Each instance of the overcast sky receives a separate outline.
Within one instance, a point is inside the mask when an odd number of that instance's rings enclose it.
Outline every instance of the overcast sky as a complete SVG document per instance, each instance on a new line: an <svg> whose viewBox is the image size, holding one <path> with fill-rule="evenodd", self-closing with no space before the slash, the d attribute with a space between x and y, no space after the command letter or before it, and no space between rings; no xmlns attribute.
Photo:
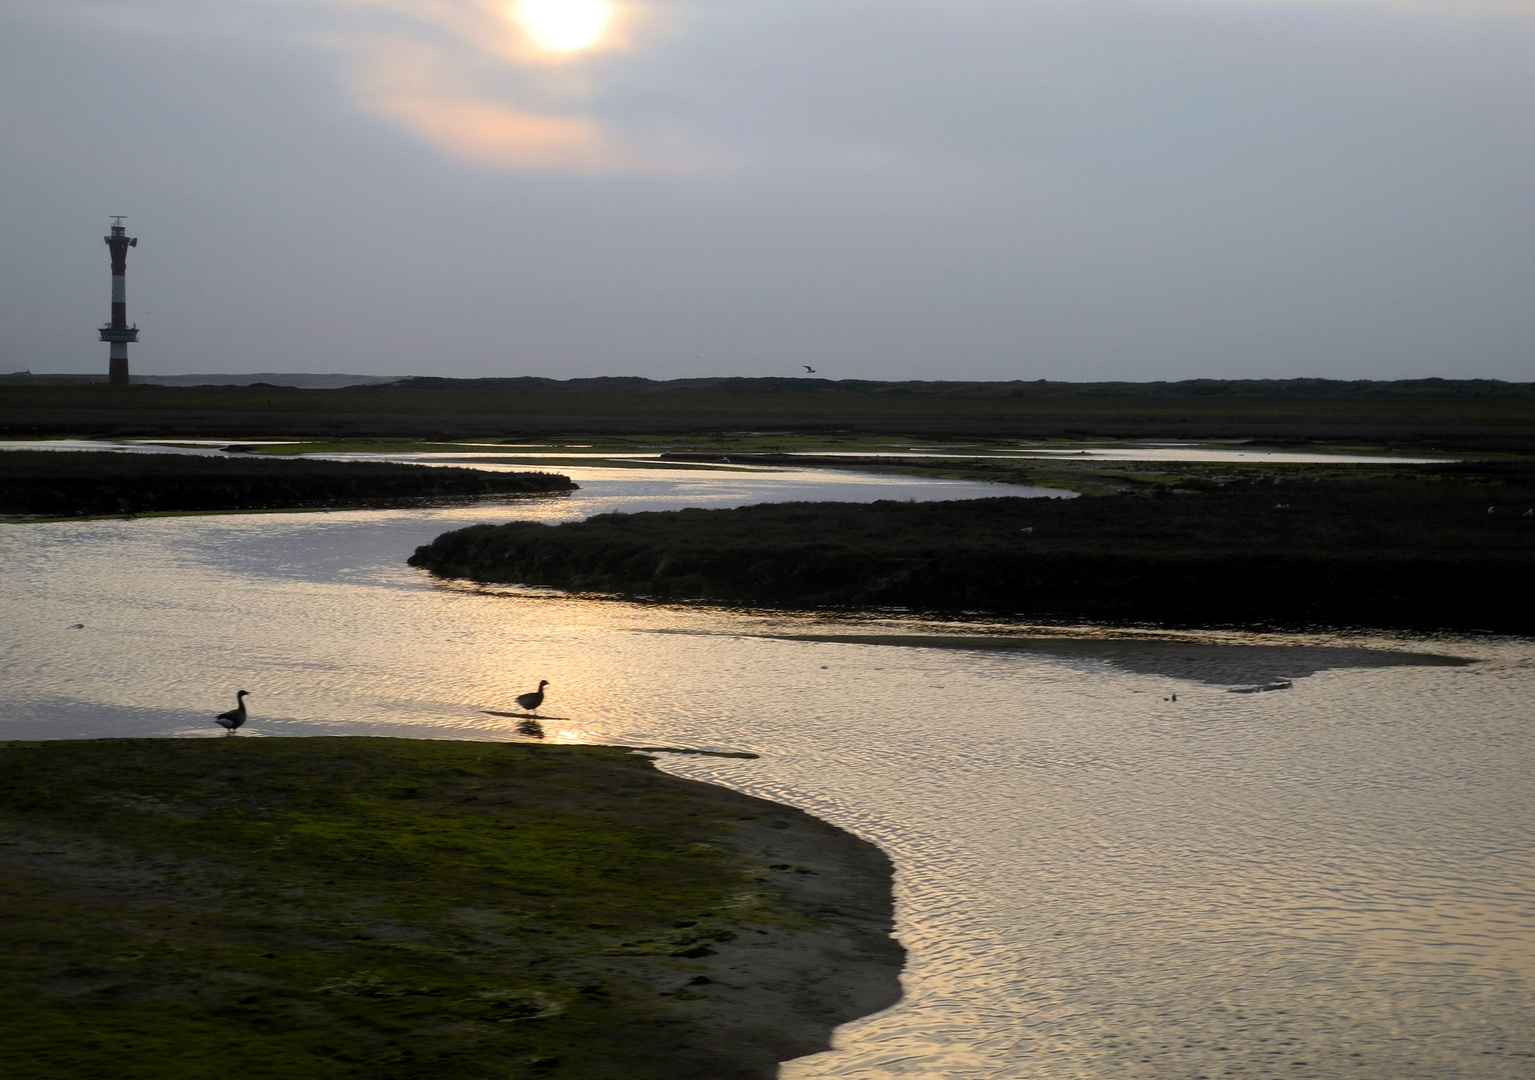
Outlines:
<svg viewBox="0 0 1535 1080"><path fill-rule="evenodd" d="M144 335L130 350L135 373L286 371L473 375L786 375L810 365L829 378L1535 377L1535 1L1412 0L1353 3L1330 0L616 0L523 0L285 0L0 0L0 371L105 371L107 346L93 339L108 313L107 214L129 215L129 312ZM590 47L558 50L597 26L612 16Z"/></svg>

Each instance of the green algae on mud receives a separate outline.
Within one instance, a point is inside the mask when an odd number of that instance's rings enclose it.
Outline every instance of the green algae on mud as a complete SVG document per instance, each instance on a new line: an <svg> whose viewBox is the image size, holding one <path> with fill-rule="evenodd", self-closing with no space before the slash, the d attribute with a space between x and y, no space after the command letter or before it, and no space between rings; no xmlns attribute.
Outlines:
<svg viewBox="0 0 1535 1080"><path fill-rule="evenodd" d="M617 748L344 738L104 740L0 744L0 1057L15 1076L131 1080L364 1077L391 1080L434 1077L769 1078L780 1060L824 1049L831 1027L896 1001L900 950L890 937L889 863L877 849L795 810L655 771L649 760Z"/></svg>

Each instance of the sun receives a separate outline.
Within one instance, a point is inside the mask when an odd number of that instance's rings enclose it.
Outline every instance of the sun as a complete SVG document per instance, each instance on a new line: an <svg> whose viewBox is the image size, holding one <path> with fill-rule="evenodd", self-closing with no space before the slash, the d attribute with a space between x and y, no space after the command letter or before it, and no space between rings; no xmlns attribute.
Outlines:
<svg viewBox="0 0 1535 1080"><path fill-rule="evenodd" d="M573 52L589 48L601 39L614 14L614 5L606 0L518 0L510 7L510 14L539 45L552 51Z"/></svg>

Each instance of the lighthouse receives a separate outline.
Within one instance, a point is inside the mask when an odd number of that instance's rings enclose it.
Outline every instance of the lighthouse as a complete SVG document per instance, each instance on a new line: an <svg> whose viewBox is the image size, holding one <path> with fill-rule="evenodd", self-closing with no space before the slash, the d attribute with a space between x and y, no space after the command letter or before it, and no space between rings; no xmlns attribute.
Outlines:
<svg viewBox="0 0 1535 1080"><path fill-rule="evenodd" d="M128 324L126 316L125 279L127 250L137 245L137 238L127 238L122 222L125 218L113 215L110 235L103 238L109 247L112 279L111 321L99 330L100 340L110 343L109 384L115 386L129 386L128 343L138 340L138 328Z"/></svg>

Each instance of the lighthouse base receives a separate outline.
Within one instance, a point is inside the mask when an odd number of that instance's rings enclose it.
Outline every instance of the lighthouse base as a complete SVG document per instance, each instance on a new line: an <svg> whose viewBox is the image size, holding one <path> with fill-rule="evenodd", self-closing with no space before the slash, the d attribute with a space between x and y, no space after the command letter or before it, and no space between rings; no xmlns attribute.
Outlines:
<svg viewBox="0 0 1535 1080"><path fill-rule="evenodd" d="M114 343L112 347L112 354L109 359L109 386L130 386L129 367L126 346ZM121 355L116 354L121 348Z"/></svg>

